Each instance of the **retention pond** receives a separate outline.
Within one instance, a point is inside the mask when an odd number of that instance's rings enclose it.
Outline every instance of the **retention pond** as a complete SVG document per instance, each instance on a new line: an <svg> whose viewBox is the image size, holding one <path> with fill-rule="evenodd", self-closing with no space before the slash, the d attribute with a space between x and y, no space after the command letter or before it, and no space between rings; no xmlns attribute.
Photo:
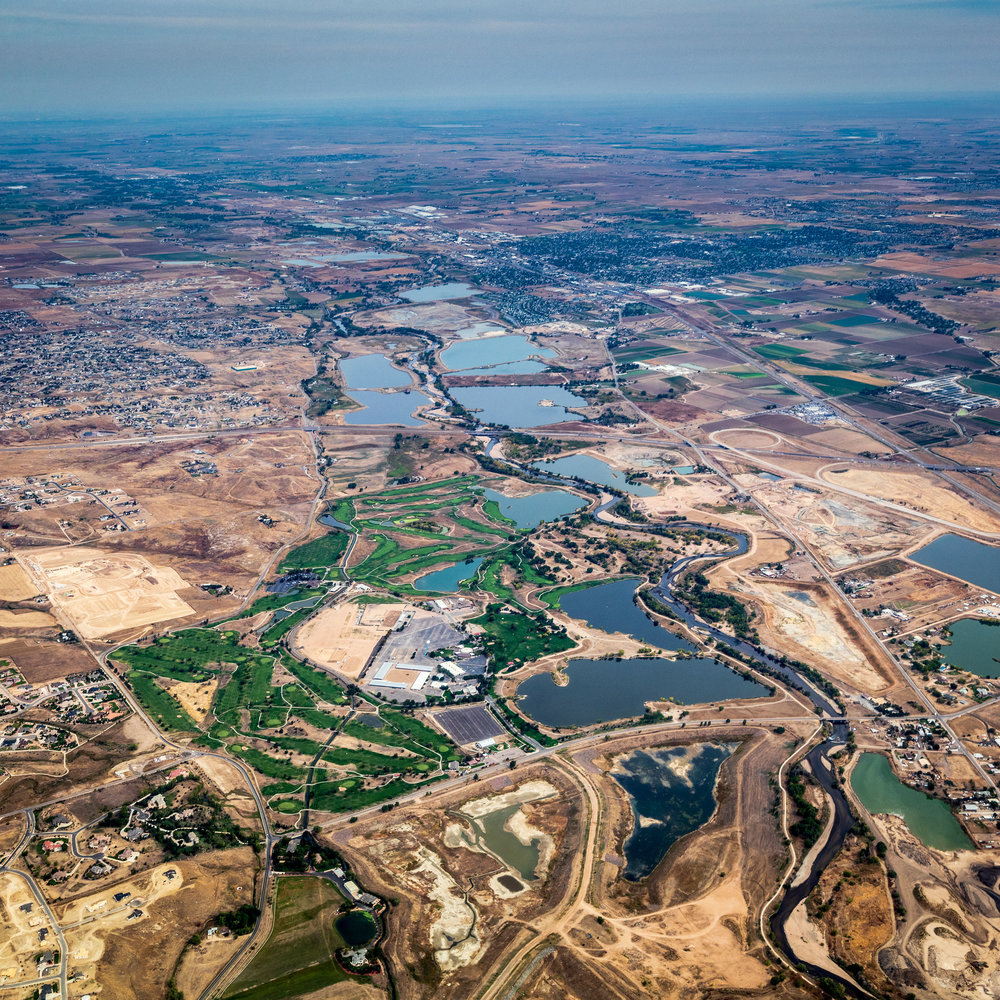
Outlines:
<svg viewBox="0 0 1000 1000"><path fill-rule="evenodd" d="M885 756L873 753L863 753L851 774L851 787L867 810L872 813L888 813L902 818L909 830L926 846L945 851L971 849L973 845L946 803L908 786L899 781Z"/></svg>

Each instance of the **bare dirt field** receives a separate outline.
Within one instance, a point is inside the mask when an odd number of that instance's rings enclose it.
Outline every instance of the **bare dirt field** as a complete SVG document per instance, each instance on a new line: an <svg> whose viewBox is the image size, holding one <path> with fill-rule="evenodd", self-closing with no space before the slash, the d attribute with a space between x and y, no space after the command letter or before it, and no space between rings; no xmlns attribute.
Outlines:
<svg viewBox="0 0 1000 1000"><path fill-rule="evenodd" d="M0 609L0 628L7 629L47 629L57 627L57 620L45 612L37 611L13 611Z"/></svg>
<svg viewBox="0 0 1000 1000"><path fill-rule="evenodd" d="M324 610L307 621L299 630L295 639L296 650L317 664L336 670L354 679L359 676L379 641L386 636L406 608L405 604L367 605L342 604Z"/></svg>
<svg viewBox="0 0 1000 1000"><path fill-rule="evenodd" d="M945 487L934 476L913 471L899 472L861 468L823 470L819 476L834 486L844 487L905 506L920 513L981 531L1000 532L1000 517L975 505Z"/></svg>
<svg viewBox="0 0 1000 1000"><path fill-rule="evenodd" d="M29 683L38 684L93 669L95 665L93 657L79 644L57 643L54 638L32 637L0 638L0 658L12 660Z"/></svg>
<svg viewBox="0 0 1000 1000"><path fill-rule="evenodd" d="M86 638L101 638L123 630L185 617L194 613L192 607L177 593L190 588L176 571L163 565L154 565L141 554L114 554L95 549L72 548L33 551L28 560L30 569L43 584L54 604Z"/></svg>
<svg viewBox="0 0 1000 1000"><path fill-rule="evenodd" d="M8 565L0 567L0 600L16 602L26 600L40 593L20 566L14 563Z"/></svg>
<svg viewBox="0 0 1000 1000"><path fill-rule="evenodd" d="M812 583L783 584L777 581L744 577L728 584L726 589L754 600L762 615L758 628L766 644L820 669L833 679L865 693L883 693L890 685L890 667L869 636L864 635L853 621L839 594L831 594L827 585ZM725 578L726 569L722 567L713 577L719 581Z"/></svg>

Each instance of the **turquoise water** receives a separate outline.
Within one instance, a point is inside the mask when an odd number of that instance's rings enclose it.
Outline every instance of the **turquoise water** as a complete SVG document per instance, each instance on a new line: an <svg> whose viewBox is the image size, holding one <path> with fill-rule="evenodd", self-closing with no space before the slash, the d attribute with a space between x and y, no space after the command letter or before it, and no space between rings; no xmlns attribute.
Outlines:
<svg viewBox="0 0 1000 1000"><path fill-rule="evenodd" d="M712 744L695 744L687 747L672 747L648 751L638 750L619 760L611 774L629 795L633 813L633 831L623 846L626 862L624 877L634 882L650 874L677 840L699 828L710 819L716 808L715 785L721 765L731 752L729 747Z"/></svg>
<svg viewBox="0 0 1000 1000"><path fill-rule="evenodd" d="M553 490L520 497L510 497L491 489L484 489L485 498L496 502L504 516L515 522L518 527L525 529L531 529L586 507L588 502L568 491Z"/></svg>
<svg viewBox="0 0 1000 1000"><path fill-rule="evenodd" d="M863 753L851 774L851 787L867 810L872 813L887 813L901 817L911 832L925 845L942 850L959 850L970 849L974 846L945 802L903 784L894 774L887 758L881 754Z"/></svg>
<svg viewBox="0 0 1000 1000"><path fill-rule="evenodd" d="M514 804L484 815L473 821L480 830L483 843L509 866L517 871L525 881L533 881L540 857L540 853L538 840L532 840L528 845L524 844L512 833L504 828L508 819L521 809L520 804Z"/></svg>
<svg viewBox="0 0 1000 1000"><path fill-rule="evenodd" d="M537 346L526 337L521 335L508 335L464 341L454 344L443 351L440 358L443 365L452 370L461 370L499 364L524 361L533 355L544 357L554 357L555 351Z"/></svg>
<svg viewBox="0 0 1000 1000"><path fill-rule="evenodd" d="M423 591L442 593L451 593L456 591L460 583L473 577L482 563L483 558L475 558L431 573L417 579L414 585L415 589Z"/></svg>
<svg viewBox="0 0 1000 1000"><path fill-rule="evenodd" d="M402 298L414 303L418 303L465 298L475 295L476 290L467 284L463 283L447 283L440 285L419 287L400 293Z"/></svg>
<svg viewBox="0 0 1000 1000"><path fill-rule="evenodd" d="M482 423L509 426L514 428L544 426L568 420L578 420L582 417L565 410L569 406L582 407L587 406L587 401L558 386L487 386L483 387L452 388L450 393L456 401L472 412ZM545 399L555 404L551 406L538 405Z"/></svg>
<svg viewBox="0 0 1000 1000"><path fill-rule="evenodd" d="M954 534L945 534L908 557L920 564L960 578L976 586L1000 593L1000 548L995 547Z"/></svg>
<svg viewBox="0 0 1000 1000"><path fill-rule="evenodd" d="M362 389L382 389L406 387L413 385L413 379L408 373L393 366L386 356L379 354L374 354L342 359L339 363L349 390Z"/></svg>
<svg viewBox="0 0 1000 1000"><path fill-rule="evenodd" d="M948 626L951 632L950 644L941 647L941 653L945 662L983 677L995 678L1000 676L1000 627L990 625L976 619L961 619Z"/></svg>
<svg viewBox="0 0 1000 1000"><path fill-rule="evenodd" d="M644 715L646 702L673 698L681 705L708 703L734 698L766 697L767 692L762 686L737 674L716 660L702 657L674 661L661 658L626 660L606 660L572 659L565 671L570 683L564 686L555 685L550 673L537 674L524 681L517 690L519 708L531 719L553 727L583 726Z"/></svg>
<svg viewBox="0 0 1000 1000"><path fill-rule="evenodd" d="M575 477L594 483L615 488L635 496L647 497L656 495L656 490L642 483L629 483L625 475L601 460L585 454L577 454L558 459L535 462L534 466L540 470L568 477Z"/></svg>
<svg viewBox="0 0 1000 1000"><path fill-rule="evenodd" d="M349 425L368 425L387 424L414 427L425 426L426 422L411 415L417 407L431 403L430 399L423 393L415 390L409 394L400 392L389 393L361 390L352 390L350 396L361 405L364 409L347 412L345 416L345 423Z"/></svg>

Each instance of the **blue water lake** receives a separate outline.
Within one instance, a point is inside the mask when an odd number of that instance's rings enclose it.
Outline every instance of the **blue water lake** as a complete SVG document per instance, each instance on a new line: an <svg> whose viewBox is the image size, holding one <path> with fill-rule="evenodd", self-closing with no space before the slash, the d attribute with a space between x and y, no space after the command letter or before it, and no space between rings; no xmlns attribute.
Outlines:
<svg viewBox="0 0 1000 1000"><path fill-rule="evenodd" d="M414 585L416 590L441 593L454 593L458 588L459 584L473 577L482 563L483 558L475 558L433 572L417 579Z"/></svg>
<svg viewBox="0 0 1000 1000"><path fill-rule="evenodd" d="M1000 548L953 534L945 534L913 553L909 558L920 564L960 578L972 584L1000 594Z"/></svg>
<svg viewBox="0 0 1000 1000"><path fill-rule="evenodd" d="M488 488L484 490L484 497L497 503L502 514L523 529L531 529L586 507L588 502L568 491L552 490L519 497L510 497Z"/></svg>
<svg viewBox="0 0 1000 1000"><path fill-rule="evenodd" d="M451 389L450 393L456 401L473 413L482 423L508 426L516 428L544 426L568 420L580 420L580 415L568 412L567 407L586 407L587 401L558 386L478 386ZM540 405L547 400L553 405Z"/></svg>
<svg viewBox="0 0 1000 1000"><path fill-rule="evenodd" d="M624 473L614 469L604 461L585 454L577 454L561 458L532 463L539 470L555 473L562 476L579 478L589 482L611 487L635 496L644 497L655 496L657 491L651 487L642 483L630 483Z"/></svg>

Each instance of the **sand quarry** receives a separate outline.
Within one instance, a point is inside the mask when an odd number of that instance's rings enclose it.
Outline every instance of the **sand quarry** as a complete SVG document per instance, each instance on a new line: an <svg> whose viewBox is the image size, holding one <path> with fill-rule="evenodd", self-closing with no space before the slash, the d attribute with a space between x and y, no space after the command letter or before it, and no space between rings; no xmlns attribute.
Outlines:
<svg viewBox="0 0 1000 1000"><path fill-rule="evenodd" d="M55 607L71 620L81 635L89 639L102 638L117 632L184 617L194 613L192 607L177 594L189 586L174 569L164 566L155 566L144 557L134 553L108 553L92 548L58 548L32 552L29 561L30 572L40 581Z"/></svg>

